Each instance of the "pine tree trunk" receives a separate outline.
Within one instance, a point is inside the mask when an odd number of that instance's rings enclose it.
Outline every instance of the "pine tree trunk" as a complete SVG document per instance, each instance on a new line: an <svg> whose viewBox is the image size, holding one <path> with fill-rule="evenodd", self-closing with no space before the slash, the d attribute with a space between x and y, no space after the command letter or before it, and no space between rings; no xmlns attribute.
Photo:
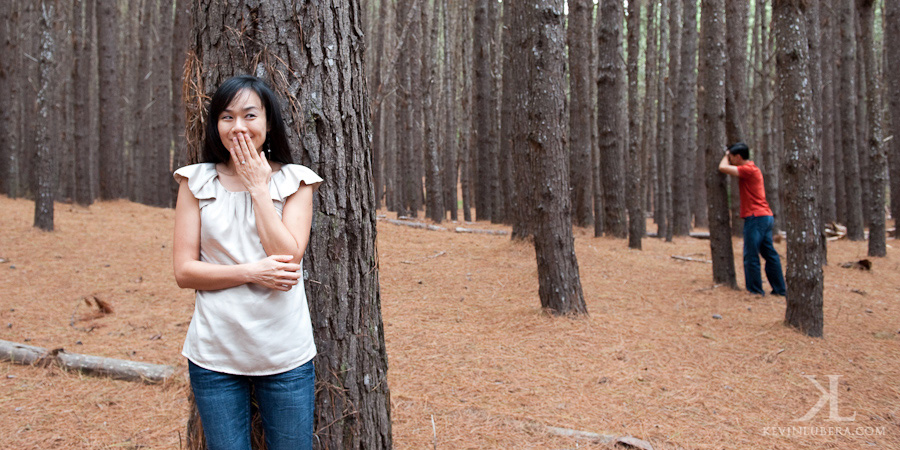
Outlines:
<svg viewBox="0 0 900 450"><path fill-rule="evenodd" d="M674 234L680 236L688 235L691 228L695 186L703 183L693 181L695 155L697 151L696 143L692 138L692 119L696 102L697 70L697 61L696 0L673 0L673 2L681 2L683 8L679 61L673 119L673 149L678 149L679 156L673 159L673 184Z"/></svg>
<svg viewBox="0 0 900 450"><path fill-rule="evenodd" d="M73 77L75 85L74 92L74 113L79 119L79 125L74 128L73 144L75 156L74 167L76 183L74 200L78 204L86 206L92 204L97 195L92 188L92 182L96 177L96 155L92 137L93 136L91 124L95 121L96 110L92 108L91 96L92 88L92 44L95 4L95 0L87 0L75 6L75 64Z"/></svg>
<svg viewBox="0 0 900 450"><path fill-rule="evenodd" d="M832 28L834 27L835 20L832 9L828 0L825 7L820 8L821 54L822 81L821 86L822 121L820 127L823 133L821 138L822 148L822 181L820 201L822 208L822 222L831 222L837 220L836 205L835 166L835 126L834 113L835 109L833 92L834 76L834 44Z"/></svg>
<svg viewBox="0 0 900 450"><path fill-rule="evenodd" d="M442 8L444 17L443 37L444 41L444 106L445 116L443 120L446 125L444 144L443 166L443 179L442 184L445 210L449 211L451 220L455 222L458 218L458 199L457 192L459 167L457 152L458 125L457 118L457 79L455 61L459 42L456 36L460 36L454 10L450 8L449 0L443 0Z"/></svg>
<svg viewBox="0 0 900 450"><path fill-rule="evenodd" d="M224 79L240 73L254 73L266 80L280 97L295 161L311 168L326 180L314 195L314 224L304 262L306 286L318 354L316 358L316 448L371 449L391 448L391 432L389 392L375 248L376 215L369 140L369 103L364 73L362 28L359 3L295 4L289 0L271 1L255 7L241 0L218 1L201 0L194 4L193 15L191 86L198 88L185 100L188 106L211 94ZM196 110L188 110L190 144L198 144L200 116ZM244 30L240 35L232 32L233 28ZM233 24L223 28L215 23Z"/></svg>
<svg viewBox="0 0 900 450"><path fill-rule="evenodd" d="M100 198L105 199L121 198L125 195L123 169L123 150L122 146L123 112L120 102L121 95L120 74L117 68L118 48L118 22L115 2L99 1L97 5L97 30L99 66L99 134L100 138L99 157L99 176Z"/></svg>
<svg viewBox="0 0 900 450"><path fill-rule="evenodd" d="M516 187L513 203L515 214L512 233L512 240L522 240L535 236L538 219L535 216L535 184L539 179L528 149L529 120L526 109L534 107L533 98L529 96L529 80L521 69L529 66L530 61L526 52L534 43L534 37L527 34L524 30L528 25L527 6L523 6L526 2L519 4L511 4L504 8L504 25L508 33L504 41L507 50L504 60L505 80L504 89L509 97L509 105L511 109L509 128L503 132L509 134L509 150L513 152Z"/></svg>
<svg viewBox="0 0 900 450"><path fill-rule="evenodd" d="M774 0L773 29L777 43L777 68L783 112L782 120L786 150L784 165L785 186L784 190L788 252L786 281L787 287L785 322L812 337L821 337L823 333L823 249L820 243L820 228L819 209L809 205L817 205L817 174L819 170L820 152L815 140L814 114L809 76L809 52L805 19L806 2L801 0Z"/></svg>
<svg viewBox="0 0 900 450"><path fill-rule="evenodd" d="M726 33L724 25L724 0L709 0L702 3L701 57L705 62L705 68L702 73L701 85L704 90L703 103L700 104L701 130L701 151L705 154L706 168L706 181L711 253L713 264L713 282L736 288L736 283L726 180L726 176L717 170L718 164L723 155L724 143L726 139L725 120L725 79L724 66L726 62L724 37Z"/></svg>
<svg viewBox="0 0 900 450"><path fill-rule="evenodd" d="M5 86L8 94L0 97L0 120L4 125L0 130L0 181L0 192L12 198L20 197L19 159L21 134L19 132L21 121L20 106L21 81L24 77L24 70L19 62L21 58L20 40L16 38L19 32L21 17L20 7L18 0L0 1L0 85Z"/></svg>
<svg viewBox="0 0 900 450"><path fill-rule="evenodd" d="M435 0L432 13L428 14L429 8L422 8L422 23L433 22L428 28L427 38L422 52L423 72L423 77L421 82L424 99L423 106L423 117L425 132L425 152L426 204L426 216L436 223L441 223L446 215L443 203L443 189L441 185L441 160L438 147L438 125L436 117L437 102L434 101L437 79L437 41L438 25L435 20L439 17L440 2Z"/></svg>
<svg viewBox="0 0 900 450"><path fill-rule="evenodd" d="M472 56L474 45L473 39L468 38L472 35L473 18L469 8L469 2L460 2L460 14L462 42L460 56L460 63L457 67L462 67L463 91L461 106L461 113L462 117L460 135L460 185L462 192L462 199L464 215L464 221L472 222L473 196L474 189L472 175L474 173L472 156L474 139L472 125L472 106L474 102L474 96L472 87L473 81L473 60Z"/></svg>
<svg viewBox="0 0 900 450"><path fill-rule="evenodd" d="M737 142L746 140L745 133L746 125L745 118L747 114L746 76L748 15L748 3L743 1L726 1L726 21L727 25L726 40L727 56L726 69L726 141L729 145ZM730 199L732 232L734 236L742 236L743 220L740 216L740 201L738 181L737 177L732 177L730 185Z"/></svg>
<svg viewBox="0 0 900 450"><path fill-rule="evenodd" d="M589 92L592 80L591 69L592 16L593 4L591 0L574 0L569 2L569 11L567 35L569 50L569 93L570 97L569 128L569 165L574 225L586 228L593 223L591 169L592 134L591 109L594 103ZM514 78L510 71L510 77L504 77L504 84Z"/></svg>
<svg viewBox="0 0 900 450"><path fill-rule="evenodd" d="M895 227L900 221L900 70L884 70L890 110L891 120L888 134L894 138L886 144L886 149L889 155L888 160L890 167L890 194L891 214L894 219ZM889 1L884 3L884 19L886 27L885 42L892 43L900 42L900 2L893 2ZM886 61L900 61L900 45L885 45Z"/></svg>
<svg viewBox="0 0 900 450"><path fill-rule="evenodd" d="M675 172L674 168L676 157L674 142L674 125L675 99L674 94L677 90L680 69L681 23L681 0L667 0L668 5L661 8L661 24L665 24L667 40L662 42L669 45L659 63L661 92L658 97L665 100L663 112L665 119L660 121L660 132L663 136L665 149L665 174L667 181L665 185L665 198L667 213L667 225L666 241L671 242L675 234L675 220L674 189ZM679 150L678 159L685 158ZM665 67L668 67L668 72L664 79ZM663 43L660 48L665 48Z"/></svg>
<svg viewBox="0 0 900 450"><path fill-rule="evenodd" d="M638 89L638 75L641 5L641 0L630 0L628 4L628 59L627 63L628 79L628 145L626 161L627 174L626 185L626 199L629 219L628 236L628 247L634 249L641 249L641 239L643 235L644 217L641 205L641 179L640 124L639 113L640 105Z"/></svg>
<svg viewBox="0 0 900 450"><path fill-rule="evenodd" d="M567 151L565 146L567 123L564 85L566 72L564 13L563 0L533 0L526 2L514 2L506 5L522 18L521 26L510 26L510 33L518 37L512 38L527 45L515 45L514 49L521 54L515 58L523 62L519 95L518 110L524 111L525 124L516 130L522 133L520 140L527 143L516 151L526 153L534 172L534 183L517 185L518 191L533 190L532 204L519 204L519 208L532 210L535 249L537 261L541 306L555 315L587 314L580 281L572 231L571 206L568 191Z"/></svg>
<svg viewBox="0 0 900 450"><path fill-rule="evenodd" d="M628 232L625 203L624 157L619 142L626 137L621 134L618 117L623 94L619 87L622 56L620 46L620 38L622 22L622 4L617 0L602 0L600 4L598 35L598 109L597 113L598 141L598 150L603 183L603 228L606 233L617 238L625 238Z"/></svg>
<svg viewBox="0 0 900 450"><path fill-rule="evenodd" d="M860 0L857 4L859 10L861 31L866 84L867 128L866 157L868 161L867 168L869 183L867 201L865 208L869 229L868 256L877 257L886 256L885 227L885 213L886 161L882 143L882 109L881 92L875 52L874 21L874 0Z"/></svg>
<svg viewBox="0 0 900 450"><path fill-rule="evenodd" d="M59 56L53 27L57 24L58 0L40 0L40 51L39 66L40 74L36 105L39 122L32 125L36 134L37 152L34 168L36 183L34 218L34 226L45 231L54 231L54 199L56 191L56 179L55 175L56 161L56 153L54 148L57 144L58 138L55 134L55 125L60 118L53 104L59 104L53 84L58 82L55 62Z"/></svg>
<svg viewBox="0 0 900 450"><path fill-rule="evenodd" d="M841 76L840 82L841 86L840 92L843 168L846 199L845 207L847 234L848 239L856 241L864 239L861 203L861 188L856 127L857 117L856 106L857 102L856 57L856 35L854 29L854 17L855 13L854 0L840 0L839 8L842 51L840 68Z"/></svg>

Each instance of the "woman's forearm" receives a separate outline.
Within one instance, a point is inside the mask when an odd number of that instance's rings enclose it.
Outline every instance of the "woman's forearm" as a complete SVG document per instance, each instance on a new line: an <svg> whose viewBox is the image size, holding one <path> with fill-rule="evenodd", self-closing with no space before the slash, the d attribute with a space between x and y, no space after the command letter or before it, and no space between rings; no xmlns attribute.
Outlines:
<svg viewBox="0 0 900 450"><path fill-rule="evenodd" d="M293 262L298 263L303 258L304 249L301 249L297 241L282 221L267 191L258 193L251 193L253 204L257 230L263 247L267 255L290 255L294 257Z"/></svg>
<svg viewBox="0 0 900 450"><path fill-rule="evenodd" d="M202 261L190 260L182 263L176 267L175 273L176 281L179 287L205 291L225 289L245 284L252 282L251 272L247 264L227 265L210 263Z"/></svg>

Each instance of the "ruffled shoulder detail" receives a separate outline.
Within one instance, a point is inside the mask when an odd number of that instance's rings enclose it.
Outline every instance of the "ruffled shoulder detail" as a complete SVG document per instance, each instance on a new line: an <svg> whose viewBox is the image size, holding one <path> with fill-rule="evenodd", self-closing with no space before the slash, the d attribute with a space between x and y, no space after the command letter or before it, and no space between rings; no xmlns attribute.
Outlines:
<svg viewBox="0 0 900 450"><path fill-rule="evenodd" d="M182 167L175 171L173 175L176 182L180 183L182 179L187 179L189 188L195 197L200 200L207 199L211 199L216 197L216 189L213 180L218 176L214 163L200 163Z"/></svg>
<svg viewBox="0 0 900 450"><path fill-rule="evenodd" d="M272 175L269 187L270 193L272 200L283 201L298 190L302 183L317 188L324 180L310 169L304 166L296 164L284 164L280 170Z"/></svg>

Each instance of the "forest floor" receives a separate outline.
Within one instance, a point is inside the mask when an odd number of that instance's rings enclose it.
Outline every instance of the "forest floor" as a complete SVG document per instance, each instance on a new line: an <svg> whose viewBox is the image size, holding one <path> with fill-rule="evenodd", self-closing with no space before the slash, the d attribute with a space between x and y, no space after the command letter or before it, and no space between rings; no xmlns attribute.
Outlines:
<svg viewBox="0 0 900 450"><path fill-rule="evenodd" d="M607 448L604 444L553 435L548 426L645 439L657 449L900 449L900 257L897 240L888 240L888 257L873 259L872 271L841 268L839 264L866 258L866 242L830 241L825 278L825 339L811 339L783 325L785 299L712 286L710 264L672 259L672 255L709 260L709 241L679 237L671 243L645 238L642 251L628 250L624 240L592 237L591 230L575 228L576 250L589 317L556 319L541 312L533 246L501 236L420 230L378 221L378 241L383 320L388 354L394 442L396 449L522 449ZM0 449L177 449L183 445L187 408L186 363L179 353L193 307L193 293L175 286L171 261L173 211L120 201L98 203L88 208L56 204L56 232L46 233L32 228L33 202L0 198L0 339L80 353L177 366L179 375L167 385L154 386L87 376L60 370L0 363ZM114 312L105 316L84 305L85 296L95 296L113 305ZM735 268L741 274L741 240L734 240ZM465 227L499 230L508 228L479 222ZM798 420L830 398L810 420ZM785 243L775 244L784 259ZM838 383L832 392L829 377Z"/></svg>

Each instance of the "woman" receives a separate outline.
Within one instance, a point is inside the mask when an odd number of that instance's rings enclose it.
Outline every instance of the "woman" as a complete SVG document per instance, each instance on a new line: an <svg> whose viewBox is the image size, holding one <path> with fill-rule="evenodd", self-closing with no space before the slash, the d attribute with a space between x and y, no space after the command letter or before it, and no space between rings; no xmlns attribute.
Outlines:
<svg viewBox="0 0 900 450"><path fill-rule="evenodd" d="M310 237L313 192L323 180L307 167L293 164L277 97L259 78L239 75L224 82L209 101L202 163L179 168L173 176L180 184L176 206L174 252L174 272L179 287L197 290L195 308L182 353L188 358L190 379L209 449L250 449L250 415L251 391L258 403L268 450L312 448L315 373L312 361L316 351L302 277L301 262Z"/></svg>

